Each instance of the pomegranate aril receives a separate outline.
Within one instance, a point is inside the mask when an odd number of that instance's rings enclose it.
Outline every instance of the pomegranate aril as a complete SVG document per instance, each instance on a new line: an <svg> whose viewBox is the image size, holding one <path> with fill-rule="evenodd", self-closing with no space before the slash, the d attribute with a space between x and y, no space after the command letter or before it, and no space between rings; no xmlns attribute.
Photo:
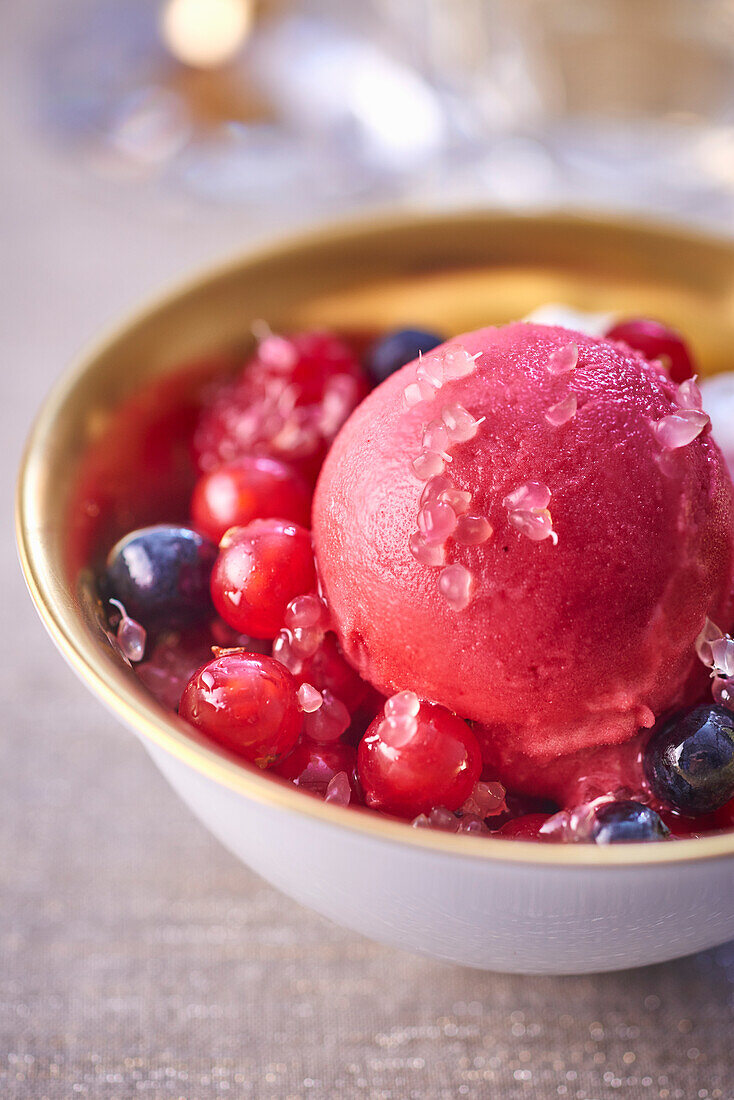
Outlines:
<svg viewBox="0 0 734 1100"><path fill-rule="evenodd" d="M448 437L450 445L466 442L474 438L483 420L478 420L460 404L451 404L443 407L441 415Z"/></svg>
<svg viewBox="0 0 734 1100"><path fill-rule="evenodd" d="M464 813L477 816L481 819L491 816L498 815L506 811L505 794L505 789L501 783L478 781L475 785L469 797L461 808Z"/></svg>
<svg viewBox="0 0 734 1100"><path fill-rule="evenodd" d="M457 526L457 517L450 505L440 500L426 502L419 512L417 521L418 530L424 541L430 545L439 545L445 543L455 531Z"/></svg>
<svg viewBox="0 0 734 1100"><path fill-rule="evenodd" d="M456 529L453 536L456 542L466 545L478 545L483 543L491 537L493 530L488 520L483 516L465 514L458 517Z"/></svg>
<svg viewBox="0 0 734 1100"><path fill-rule="evenodd" d="M126 659L132 663L138 663L142 661L145 654L147 634L145 628L138 622L128 616L124 606L117 599L110 599L109 603L118 610L120 617L116 632L116 639L121 652Z"/></svg>
<svg viewBox="0 0 734 1100"><path fill-rule="evenodd" d="M300 709L306 713L312 713L319 709L323 703L323 699L321 693L311 685L307 683L302 683L299 687L297 693L297 697Z"/></svg>
<svg viewBox="0 0 734 1100"><path fill-rule="evenodd" d="M409 543L409 548L412 555L420 564L430 567L439 567L445 564L445 547L440 544L428 543L420 532L415 532L410 536Z"/></svg>
<svg viewBox="0 0 734 1100"><path fill-rule="evenodd" d="M459 612L465 609L471 601L474 585L474 579L469 569L460 563L455 563L444 568L438 578L438 590L450 608L454 611Z"/></svg>
<svg viewBox="0 0 734 1100"><path fill-rule="evenodd" d="M351 785L347 773L343 771L336 774L330 781L327 787L324 799L325 802L329 802L338 805L347 806L351 803L352 793Z"/></svg>
<svg viewBox="0 0 734 1100"><path fill-rule="evenodd" d="M329 743L338 740L347 730L351 721L351 716L345 705L327 689L322 692L322 704L318 709L304 714L304 733L317 743Z"/></svg>

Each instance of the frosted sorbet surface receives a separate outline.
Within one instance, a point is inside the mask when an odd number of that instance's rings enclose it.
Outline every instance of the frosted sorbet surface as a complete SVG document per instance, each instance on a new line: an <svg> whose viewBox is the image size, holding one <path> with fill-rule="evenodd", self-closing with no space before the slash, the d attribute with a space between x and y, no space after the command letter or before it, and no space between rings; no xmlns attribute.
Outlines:
<svg viewBox="0 0 734 1100"><path fill-rule="evenodd" d="M682 394L658 368L620 345L557 327L520 323L466 334L397 372L371 394L347 421L326 459L315 496L313 526L318 566L339 637L350 660L383 693L411 690L485 726L485 737L536 759L629 739L663 710L684 700L697 666L694 643L707 615L720 625L731 625L733 487L691 387Z"/></svg>

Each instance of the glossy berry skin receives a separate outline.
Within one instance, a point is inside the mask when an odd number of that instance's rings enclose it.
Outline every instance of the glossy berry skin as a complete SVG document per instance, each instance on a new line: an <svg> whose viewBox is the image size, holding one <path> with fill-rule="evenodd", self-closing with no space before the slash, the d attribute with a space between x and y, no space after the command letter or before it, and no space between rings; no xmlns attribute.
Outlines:
<svg viewBox="0 0 734 1100"><path fill-rule="evenodd" d="M367 369L374 384L377 385L406 364L416 359L421 351L424 355L444 341L444 337L432 332L415 329L402 329L390 333L380 338L369 348L366 358Z"/></svg>
<svg viewBox="0 0 734 1100"><path fill-rule="evenodd" d="M128 614L147 626L158 624L168 627L183 625L211 616L212 609L209 591L210 577L217 554L216 545L199 533L184 527L163 524L134 530L116 543L109 553L102 586L104 598L114 597L123 604Z"/></svg>
<svg viewBox="0 0 734 1100"><path fill-rule="evenodd" d="M541 840L545 839L540 835L540 829L548 818L549 814L526 814L507 821L497 832L496 836L512 838L520 840Z"/></svg>
<svg viewBox="0 0 734 1100"><path fill-rule="evenodd" d="M645 774L654 795L661 803L686 816L695 817L715 812L734 796L734 713L720 706L707 704L674 716L659 726L648 743L644 760Z"/></svg>
<svg viewBox="0 0 734 1100"><path fill-rule="evenodd" d="M673 382L679 384L687 379L692 378L696 372L690 351L679 333L657 321L648 319L628 319L615 324L606 334L608 339L623 342L629 347L640 352L650 361L658 359L662 360Z"/></svg>
<svg viewBox="0 0 734 1100"><path fill-rule="evenodd" d="M299 787L323 797L332 778L340 772L346 772L355 794L356 758L356 751L353 747L342 742L318 743L303 735L293 750L274 770L276 774L291 781Z"/></svg>
<svg viewBox="0 0 734 1100"><path fill-rule="evenodd" d="M296 596L313 591L317 583L309 531L296 524L274 519L256 521L245 527L231 529L222 541L211 579L211 592L214 605L221 616L234 630L260 638L274 638L282 626L287 605Z"/></svg>
<svg viewBox="0 0 734 1100"><path fill-rule="evenodd" d="M664 840L669 836L669 831L655 810L639 802L632 800L604 802L595 809L589 827L589 840L599 845L635 842L644 842Z"/></svg>
<svg viewBox="0 0 734 1100"><path fill-rule="evenodd" d="M263 655L240 651L223 655L211 661L192 676L184 690L179 708L179 715L227 750L263 768L269 767L283 758L294 746L299 736L302 724L302 716L297 703L295 682L289 672L275 660Z"/></svg>
<svg viewBox="0 0 734 1100"><path fill-rule="evenodd" d="M358 774L367 805L388 814L410 819L439 807L455 811L467 800L480 776L482 764L478 742L468 725L443 707L423 701L417 716L414 733L406 737L403 731L395 733L383 716L379 716L370 726L358 748Z"/></svg>
<svg viewBox="0 0 734 1100"><path fill-rule="evenodd" d="M194 489L191 505L192 525L217 544L228 529L235 526L245 526L257 518L280 518L306 526L310 525L311 494L305 482L294 470L284 463L264 455L251 455L221 466L200 478Z"/></svg>

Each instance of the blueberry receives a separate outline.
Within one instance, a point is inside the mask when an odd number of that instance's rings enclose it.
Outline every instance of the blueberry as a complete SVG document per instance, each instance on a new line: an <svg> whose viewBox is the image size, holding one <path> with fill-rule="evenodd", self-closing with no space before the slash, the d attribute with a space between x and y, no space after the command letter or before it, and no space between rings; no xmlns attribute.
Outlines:
<svg viewBox="0 0 734 1100"><path fill-rule="evenodd" d="M159 624L181 625L213 614L209 586L211 571L218 551L213 542L194 531L183 527L168 525L158 525L132 531L120 540L110 551L101 587L104 598L114 597L123 604L128 614L146 625Z"/></svg>
<svg viewBox="0 0 734 1100"><path fill-rule="evenodd" d="M594 812L590 827L590 838L594 843L602 845L621 843L665 840L669 835L669 830L655 811L642 803L632 800L603 802Z"/></svg>
<svg viewBox="0 0 734 1100"><path fill-rule="evenodd" d="M389 333L375 342L367 352L366 365L373 382L376 386L400 368L416 358L420 352L425 354L441 343L444 338L434 333L415 329L403 329Z"/></svg>
<svg viewBox="0 0 734 1100"><path fill-rule="evenodd" d="M660 724L647 746L644 763L647 779L653 792L660 801L684 815L693 817L714 812L734 797L734 713L719 705L701 705L686 713L680 713Z"/></svg>

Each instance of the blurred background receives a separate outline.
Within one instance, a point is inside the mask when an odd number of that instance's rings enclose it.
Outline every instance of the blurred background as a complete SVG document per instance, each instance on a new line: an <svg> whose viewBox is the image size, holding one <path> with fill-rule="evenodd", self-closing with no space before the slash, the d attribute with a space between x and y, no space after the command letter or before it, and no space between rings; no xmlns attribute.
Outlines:
<svg viewBox="0 0 734 1100"><path fill-rule="evenodd" d="M43 17L22 16L27 36L22 67L29 121L40 141L106 194L140 202L154 194L172 210L186 210L199 221L235 209L242 231L348 211L366 204L606 204L729 226L734 212L734 4L727 0L339 0L67 0L60 4L31 4Z"/></svg>
<svg viewBox="0 0 734 1100"><path fill-rule="evenodd" d="M21 0L0 7L0 341L3 363L0 562L7 643L0 671L4 726L0 749L3 801L0 838L0 1094L27 1100L85 1095L121 1100L147 1091L196 1100L222 1095L411 1097L502 1096L727 1100L732 1095L731 1036L734 951L730 948L633 974L564 980L481 975L402 955L362 941L275 894L220 849L166 787L132 737L102 712L52 649L23 589L11 539L11 499L20 448L42 396L80 348L149 295L198 266L298 226L377 209L488 205L527 208L560 206L633 211L730 235L734 230L734 0Z"/></svg>

